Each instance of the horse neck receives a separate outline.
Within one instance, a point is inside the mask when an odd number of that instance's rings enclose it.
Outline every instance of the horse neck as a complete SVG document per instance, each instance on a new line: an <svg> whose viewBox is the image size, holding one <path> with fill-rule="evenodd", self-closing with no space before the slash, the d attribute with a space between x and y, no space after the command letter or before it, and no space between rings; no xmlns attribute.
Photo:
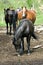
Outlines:
<svg viewBox="0 0 43 65"><path fill-rule="evenodd" d="M19 26L16 30L15 35L16 40L19 39L19 38L21 34L21 28Z"/></svg>
<svg viewBox="0 0 43 65"><path fill-rule="evenodd" d="M21 19L21 22L16 30L15 35L16 39L18 39L22 36L23 32L26 28L26 24L24 20L24 23Z"/></svg>
<svg viewBox="0 0 43 65"><path fill-rule="evenodd" d="M29 10L26 9L26 13L24 14L28 14Z"/></svg>

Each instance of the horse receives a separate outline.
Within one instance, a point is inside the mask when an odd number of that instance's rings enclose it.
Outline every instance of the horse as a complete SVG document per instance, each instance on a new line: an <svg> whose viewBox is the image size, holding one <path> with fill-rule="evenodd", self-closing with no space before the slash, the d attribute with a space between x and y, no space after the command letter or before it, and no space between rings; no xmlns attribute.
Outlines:
<svg viewBox="0 0 43 65"><path fill-rule="evenodd" d="M21 8L17 8L16 11L17 12L21 11L23 9Z"/></svg>
<svg viewBox="0 0 43 65"><path fill-rule="evenodd" d="M21 20L23 18L27 18L25 19L31 20L31 21L34 25L36 18L36 11L34 10L30 10L32 9L28 10L25 6L24 8L23 6L21 11L18 11L18 20Z"/></svg>
<svg viewBox="0 0 43 65"><path fill-rule="evenodd" d="M34 26L32 22L30 20L26 19L23 19L19 21L22 23L19 24L15 32L13 40L13 46L14 44L16 51L18 47L20 48L19 53L21 56L23 54L24 50L24 37L26 37L27 44L28 48L28 55L30 52L30 41L32 36L34 39L37 39L37 37L34 31ZM18 44L17 41L20 40L20 42Z"/></svg>
<svg viewBox="0 0 43 65"><path fill-rule="evenodd" d="M24 10L22 10L23 12L23 16L26 16L27 19L31 20L34 25L36 18L36 11L31 9L29 10L25 7L21 8Z"/></svg>
<svg viewBox="0 0 43 65"><path fill-rule="evenodd" d="M17 10L18 17L19 22L22 18L22 9L18 11Z"/></svg>
<svg viewBox="0 0 43 65"><path fill-rule="evenodd" d="M5 19L6 26L7 30L7 35L8 33L8 23L10 26L10 36L11 34L11 27L13 23L13 31L17 30L16 29L16 24L17 18L17 14L15 10L8 8L6 9L4 9Z"/></svg>

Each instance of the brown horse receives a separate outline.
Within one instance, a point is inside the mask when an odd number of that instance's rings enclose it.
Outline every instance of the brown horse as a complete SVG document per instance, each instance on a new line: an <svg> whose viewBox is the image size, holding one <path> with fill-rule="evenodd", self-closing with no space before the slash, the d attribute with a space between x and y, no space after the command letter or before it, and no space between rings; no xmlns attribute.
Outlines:
<svg viewBox="0 0 43 65"><path fill-rule="evenodd" d="M35 22L36 18L36 14L35 10L30 10L32 9L29 10L25 8L27 7L22 7L22 10L20 11L18 11L18 20L22 20L20 19L25 18L32 21L33 25Z"/></svg>
<svg viewBox="0 0 43 65"><path fill-rule="evenodd" d="M18 20L21 20L22 18L22 10L18 12Z"/></svg>

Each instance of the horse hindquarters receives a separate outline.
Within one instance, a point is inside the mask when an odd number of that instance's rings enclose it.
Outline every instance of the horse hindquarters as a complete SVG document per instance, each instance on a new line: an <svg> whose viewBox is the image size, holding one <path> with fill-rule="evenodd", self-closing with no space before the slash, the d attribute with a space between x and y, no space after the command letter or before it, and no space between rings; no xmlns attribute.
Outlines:
<svg viewBox="0 0 43 65"><path fill-rule="evenodd" d="M34 11L30 10L26 12L28 13L25 14L27 14L26 18L29 20L31 20L34 25L36 18L36 13Z"/></svg>

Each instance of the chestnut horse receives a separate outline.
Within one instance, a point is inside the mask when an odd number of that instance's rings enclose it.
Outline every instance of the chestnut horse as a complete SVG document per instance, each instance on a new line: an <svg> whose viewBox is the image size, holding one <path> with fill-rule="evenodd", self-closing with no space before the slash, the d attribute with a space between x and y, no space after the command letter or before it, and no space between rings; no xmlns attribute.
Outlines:
<svg viewBox="0 0 43 65"><path fill-rule="evenodd" d="M32 9L29 10L25 8L27 7L22 7L22 10L20 11L18 11L18 20L22 20L20 19L25 18L32 21L33 25L35 22L36 18L36 14L35 10L30 10Z"/></svg>

